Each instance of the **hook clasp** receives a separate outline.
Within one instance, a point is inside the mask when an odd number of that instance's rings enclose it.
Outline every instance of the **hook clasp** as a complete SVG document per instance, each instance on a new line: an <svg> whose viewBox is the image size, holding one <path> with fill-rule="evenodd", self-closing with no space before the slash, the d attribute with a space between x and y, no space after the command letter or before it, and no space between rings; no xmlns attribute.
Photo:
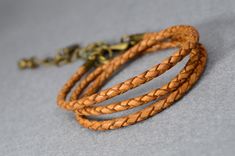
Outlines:
<svg viewBox="0 0 235 156"><path fill-rule="evenodd" d="M105 63L114 56L114 53L119 53L127 50L131 47L135 45L137 43L142 39L144 34L136 34L132 35L125 35L121 38L120 43L115 44L111 44L103 42L97 42L90 44L85 47L81 48L78 44L75 44L59 50L59 52L53 57L49 57L41 60L35 57L21 59L18 63L18 67L21 69L31 69L36 68L42 65L49 66L53 65L58 66L65 65L63 64L68 64L80 58L81 58L95 65L97 65Z"/></svg>

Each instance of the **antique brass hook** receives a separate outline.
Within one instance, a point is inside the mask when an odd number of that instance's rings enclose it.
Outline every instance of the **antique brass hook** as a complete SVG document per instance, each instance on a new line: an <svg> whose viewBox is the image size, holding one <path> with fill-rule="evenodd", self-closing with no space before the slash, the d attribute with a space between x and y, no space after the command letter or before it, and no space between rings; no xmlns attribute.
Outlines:
<svg viewBox="0 0 235 156"><path fill-rule="evenodd" d="M59 66L71 63L75 61L80 58L85 60L93 63L91 64L95 65L103 64L114 56L114 53L119 53L127 50L132 46L142 39L143 35L144 34L135 34L133 35L126 35L121 38L120 43L113 44L109 44L104 42L97 42L90 44L85 47L81 48L78 44L74 44L64 48L60 49L57 54L53 57L49 57L44 59L39 59L35 57L21 59L18 63L18 67L21 69L32 69L37 68L41 66Z"/></svg>

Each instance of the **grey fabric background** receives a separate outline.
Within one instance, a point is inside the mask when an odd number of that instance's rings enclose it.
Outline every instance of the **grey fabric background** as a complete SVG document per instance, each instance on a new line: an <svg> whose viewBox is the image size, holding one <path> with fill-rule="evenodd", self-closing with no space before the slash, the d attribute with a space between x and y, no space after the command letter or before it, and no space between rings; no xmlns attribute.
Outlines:
<svg viewBox="0 0 235 156"><path fill-rule="evenodd" d="M110 155L114 156L125 155L162 155L166 156L185 155L231 156L235 154L235 54L235 0L182 0L178 1L158 0L92 0L81 1L73 0L0 0L0 114L0 155L4 156L69 155ZM188 24L196 26L201 35L200 41L207 47L209 59L206 70L199 82L184 98L165 111L144 122L125 128L112 131L96 132L88 130L77 124L72 113L59 109L56 104L55 100L58 90L82 62L81 61L59 68L43 68L33 71L19 71L16 66L16 61L21 58L34 55L43 57L55 54L54 50L78 41L84 45L93 41L101 40L110 41L118 41L121 35L149 31L158 31L166 27L178 24ZM166 51L145 56L136 60L114 77L104 88L127 79L151 67L173 52L173 50ZM156 88L169 81L182 67L186 60L172 70L151 82L114 100L120 100L142 94L150 89Z"/></svg>

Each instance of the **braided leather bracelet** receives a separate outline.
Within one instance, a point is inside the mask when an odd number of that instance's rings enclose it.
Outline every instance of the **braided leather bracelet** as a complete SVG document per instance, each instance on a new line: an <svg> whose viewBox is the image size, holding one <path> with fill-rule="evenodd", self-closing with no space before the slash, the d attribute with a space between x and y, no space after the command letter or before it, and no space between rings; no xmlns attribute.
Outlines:
<svg viewBox="0 0 235 156"><path fill-rule="evenodd" d="M190 26L178 25L180 26L173 26L159 32L145 33L142 39L136 44L125 52L102 64L85 76L85 74L91 70L88 64L82 65L72 76L66 83L60 91L57 98L57 102L59 106L68 110L75 112L77 121L84 127L94 130L108 130L115 129L131 125L144 120L160 112L171 105L182 97L195 83L201 75L205 67L207 56L206 51L202 44L199 43L199 35L194 27ZM164 60L159 64L140 74L121 83L117 84L110 88L97 92L112 74L129 61L143 54L169 48L175 48L175 47L179 48L174 54ZM158 88L140 96L102 106L95 106L95 104L99 103L124 93L145 83L157 77L165 72L182 60L182 59L189 54L191 56L185 66L178 75L174 77L171 81L160 88ZM95 116L114 113L126 110L143 105L154 100L158 100L156 102L137 112L124 116L111 119L97 120L93 119L89 119L89 116ZM71 94L70 100L66 101L66 96L75 85L84 75L84 78L83 78Z"/></svg>

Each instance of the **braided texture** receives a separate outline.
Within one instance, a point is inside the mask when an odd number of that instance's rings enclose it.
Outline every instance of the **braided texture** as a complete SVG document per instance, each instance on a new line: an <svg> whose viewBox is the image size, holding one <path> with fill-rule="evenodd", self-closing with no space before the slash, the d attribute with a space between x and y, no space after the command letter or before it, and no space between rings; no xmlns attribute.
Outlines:
<svg viewBox="0 0 235 156"><path fill-rule="evenodd" d="M150 33L146 33L141 41L125 52L92 70L87 68L86 64L82 65L71 77L65 84L60 91L57 98L57 102L60 107L75 112L77 121L84 127L94 130L108 130L115 129L131 125L144 120L164 110L178 100L194 85L201 75L206 65L207 54L205 49L202 44L199 43L199 35L194 27L190 26L178 25L180 26L173 26L159 32ZM98 92L98 91L110 77L126 63L146 53L153 52L169 48L178 48L178 50L158 64L141 74L115 85L112 87ZM184 68L168 83L143 95L117 102L101 106L96 106L94 105L124 93L145 83L157 77L170 69L179 62L187 55L189 55L189 59ZM154 103L146 107L141 110L128 115L111 119L97 120L93 119L89 119L89 116L96 116L114 113L134 108L148 103L154 101ZM66 100L67 95L80 79L80 82L72 92L69 100Z"/></svg>

